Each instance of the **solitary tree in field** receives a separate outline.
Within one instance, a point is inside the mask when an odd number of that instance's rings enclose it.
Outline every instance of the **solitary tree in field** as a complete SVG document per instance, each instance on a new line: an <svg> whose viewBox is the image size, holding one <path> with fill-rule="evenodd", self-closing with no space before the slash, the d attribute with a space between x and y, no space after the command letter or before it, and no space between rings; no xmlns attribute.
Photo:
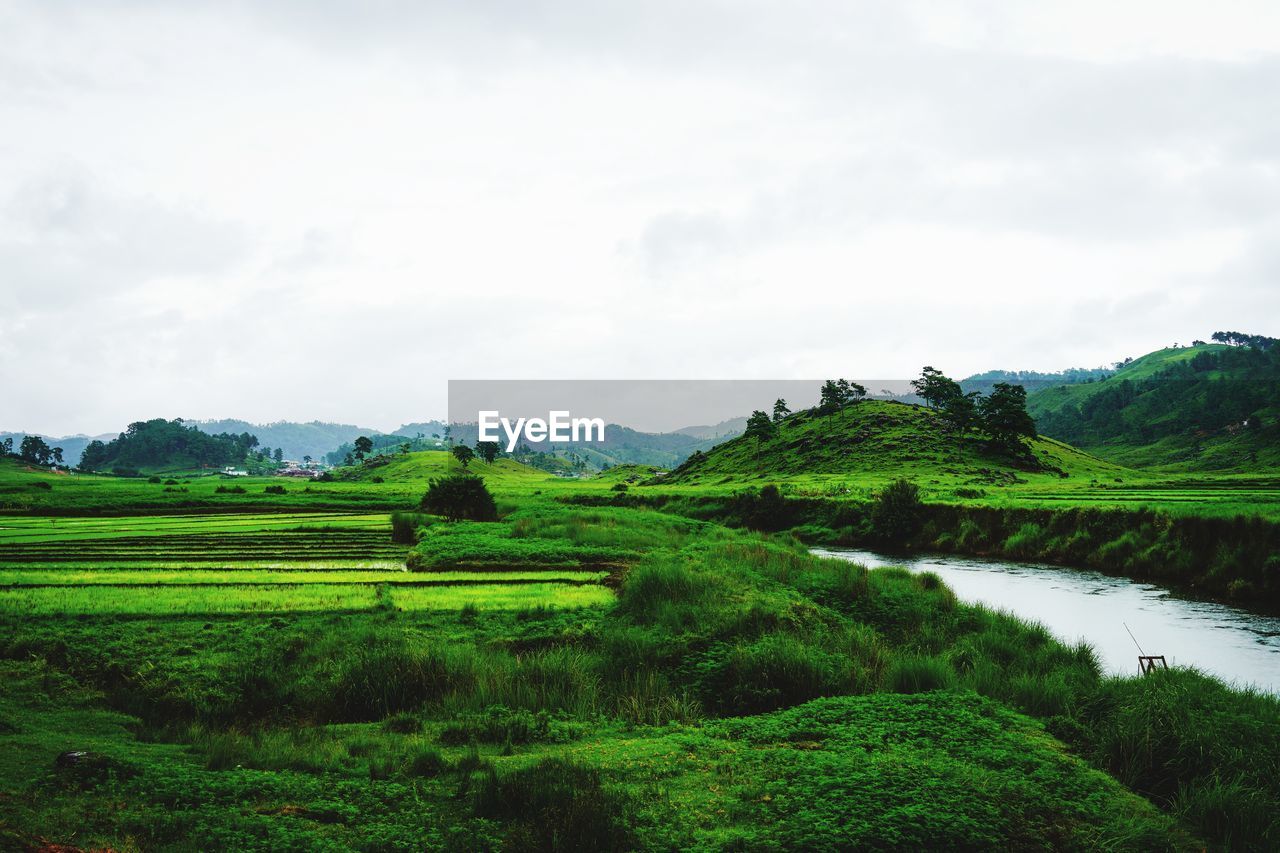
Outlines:
<svg viewBox="0 0 1280 853"><path fill-rule="evenodd" d="M457 444L451 450L452 454L462 466L465 470L469 464L475 456L474 451L468 446L464 444Z"/></svg>
<svg viewBox="0 0 1280 853"><path fill-rule="evenodd" d="M432 480L421 502L421 507L428 512L443 516L450 521L465 519L476 521L492 521L498 517L495 501L480 477L463 474L455 474L439 479ZM458 445L463 448L470 450L464 445Z"/></svg>
<svg viewBox="0 0 1280 853"><path fill-rule="evenodd" d="M411 443L406 441L407 442L402 442L399 446L399 450L402 455L407 455L410 451L412 446Z"/></svg>
<svg viewBox="0 0 1280 853"><path fill-rule="evenodd" d="M494 441L477 441L475 447L476 453L487 463L492 464L500 453L500 447L498 443Z"/></svg>
<svg viewBox="0 0 1280 853"><path fill-rule="evenodd" d="M773 420L776 424L792 413L787 404L783 398L778 398L773 405L772 414Z"/></svg>
<svg viewBox="0 0 1280 853"><path fill-rule="evenodd" d="M12 454L13 448L13 437L6 437L0 443L0 450L4 456Z"/></svg>
<svg viewBox="0 0 1280 853"><path fill-rule="evenodd" d="M313 458L309 455L305 455L301 458L304 464L310 464Z"/></svg>
<svg viewBox="0 0 1280 853"><path fill-rule="evenodd" d="M283 452L282 448L278 447L274 451L273 458L276 463L279 463L283 461Z"/></svg>
<svg viewBox="0 0 1280 853"><path fill-rule="evenodd" d="M53 464L59 465L63 464L63 456L64 450L60 447L53 447L51 453Z"/></svg>
<svg viewBox="0 0 1280 853"><path fill-rule="evenodd" d="M353 441L354 451L354 456L356 460L363 460L366 454L370 453L373 449L373 444L371 439L366 436L359 436Z"/></svg>

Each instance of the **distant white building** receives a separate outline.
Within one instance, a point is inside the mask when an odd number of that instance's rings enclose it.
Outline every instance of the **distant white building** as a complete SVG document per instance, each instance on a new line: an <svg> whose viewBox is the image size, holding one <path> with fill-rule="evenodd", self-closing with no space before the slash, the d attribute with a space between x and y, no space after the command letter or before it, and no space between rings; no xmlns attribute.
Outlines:
<svg viewBox="0 0 1280 853"><path fill-rule="evenodd" d="M225 476L231 476L235 477L244 476L248 476L248 471L237 469L233 466L224 466L222 473Z"/></svg>

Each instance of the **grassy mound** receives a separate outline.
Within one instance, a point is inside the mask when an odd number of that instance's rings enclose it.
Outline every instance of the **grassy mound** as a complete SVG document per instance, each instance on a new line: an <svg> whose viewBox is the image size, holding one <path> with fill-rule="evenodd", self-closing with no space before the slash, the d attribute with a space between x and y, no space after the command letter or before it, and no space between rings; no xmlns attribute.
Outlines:
<svg viewBox="0 0 1280 853"><path fill-rule="evenodd" d="M389 482L419 482L424 484L430 479L458 473L463 470L461 465L448 451L420 451L406 454L373 457L364 464L344 469L339 473L342 480L356 482L379 482L376 478ZM497 486L514 486L545 482L550 478L547 473L507 458L500 458L491 463L476 459L470 462L466 471L482 478L489 484Z"/></svg>
<svg viewBox="0 0 1280 853"><path fill-rule="evenodd" d="M971 436L960 437L947 430L938 413L922 407L885 401L865 401L828 416L810 410L797 413L780 422L775 436L761 440L744 436L720 444L704 455L693 457L665 479L675 483L704 484L765 479L802 479L807 476L858 475L860 479L888 481L898 477L953 481L977 486L1041 480L1112 478L1124 470L1055 440L1039 438L1029 444L1033 464L987 450L981 441Z"/></svg>

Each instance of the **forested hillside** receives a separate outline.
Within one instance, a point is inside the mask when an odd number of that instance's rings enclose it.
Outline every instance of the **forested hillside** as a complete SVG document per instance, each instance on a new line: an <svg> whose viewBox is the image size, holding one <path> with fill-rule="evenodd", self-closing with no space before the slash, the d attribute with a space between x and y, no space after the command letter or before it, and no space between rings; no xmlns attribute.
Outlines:
<svg viewBox="0 0 1280 853"><path fill-rule="evenodd" d="M85 448L80 464L81 469L92 471L132 471L219 466L241 463L259 440L250 433L210 435L193 426L189 426L181 419L172 420L154 419L149 421L133 423L116 438L106 442L95 440Z"/></svg>
<svg viewBox="0 0 1280 853"><path fill-rule="evenodd" d="M1096 382L1047 388L1029 395L1028 406L1040 432L1123 464L1181 466L1199 469L1221 469L1280 465L1280 426L1280 349L1273 338L1233 333L1216 333L1216 343L1164 349L1125 364L1111 376Z"/></svg>
<svg viewBox="0 0 1280 853"><path fill-rule="evenodd" d="M343 444L352 442L358 435L374 434L374 430L354 425L316 421L304 422L279 421L267 424L253 424L242 420L230 419L207 421L192 421L186 422L211 435L227 433L236 435L247 433L257 436L262 445L281 449L283 457L300 461L305 455L319 460L335 448Z"/></svg>

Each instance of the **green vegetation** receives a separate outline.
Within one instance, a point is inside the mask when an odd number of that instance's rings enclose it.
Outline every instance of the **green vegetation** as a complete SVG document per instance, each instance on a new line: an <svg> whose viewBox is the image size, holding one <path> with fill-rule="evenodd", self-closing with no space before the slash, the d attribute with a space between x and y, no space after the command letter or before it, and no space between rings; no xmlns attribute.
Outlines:
<svg viewBox="0 0 1280 853"><path fill-rule="evenodd" d="M421 502L422 508L428 512L445 517L449 522L465 519L475 521L492 521L497 519L497 510L495 501L481 478L464 474L458 474L431 480ZM465 446L458 447L465 450Z"/></svg>
<svg viewBox="0 0 1280 853"><path fill-rule="evenodd" d="M1114 478L1126 471L1055 441L1036 438L1027 442L1027 452L1013 455L989 449L982 442L955 430L941 411L901 403L869 400L826 412L817 409L794 413L773 425L773 431L735 438L689 460L670 474L671 484L713 485L722 480L739 483L770 479L794 479L809 483L822 476L846 475L864 483L885 483L903 476L928 480L944 476L959 484L993 486L1023 482L1049 483L1065 477L1080 479Z"/></svg>
<svg viewBox="0 0 1280 853"><path fill-rule="evenodd" d="M1230 469L1253 472L1280 468L1280 352L1268 338L1219 332L1216 337L1233 344L1203 344L1157 351L1122 365L1112 375L1095 382L1047 388L1031 395L1027 403L1041 431L1124 465L1199 470Z"/></svg>
<svg viewBox="0 0 1280 853"><path fill-rule="evenodd" d="M0 525L0 665L7 685L0 697L0 780L8 839L167 849L191 843L214 849L544 847L572 842L602 848L891 846L1193 848L1201 839L1242 849L1271 846L1277 837L1280 703L1178 669L1152 679L1103 679L1088 648L1063 645L1037 626L958 601L936 578L815 558L790 536L746 532L647 508L572 506L538 495L499 491L500 521L478 522L404 513L417 543L394 543L389 515L300 513L92 518L9 516ZM401 557L398 568L279 570L255 566L275 558L333 563L364 550ZM55 768L55 757L71 749L89 752L83 764Z"/></svg>
<svg viewBox="0 0 1280 853"><path fill-rule="evenodd" d="M223 466L243 462L250 450L258 445L258 438L247 433L210 435L178 419L171 421L155 419L130 424L125 432L109 442L91 441L83 451L79 467L88 471L142 471L158 469L176 470Z"/></svg>
<svg viewBox="0 0 1280 853"><path fill-rule="evenodd" d="M1180 668L1142 678L1105 678L1088 646L1067 644L1017 617L960 602L936 575L864 567L810 555L806 543L859 543L995 554L1105 569L1261 606L1280 605L1280 483L1267 476L1135 471L1029 432L1022 394L999 376L977 397L935 370L920 381L931 407L868 400L855 382L830 380L817 409L791 413L784 400L751 415L742 436L695 454L675 471L625 464L589 479L558 477L502 455L351 441L352 463L322 482L176 472L146 478L58 472L12 457L0 460L0 836L6 848L59 844L120 849L877 849L1274 849L1280 841L1280 702ZM1104 387L1110 377L1066 387Z"/></svg>

